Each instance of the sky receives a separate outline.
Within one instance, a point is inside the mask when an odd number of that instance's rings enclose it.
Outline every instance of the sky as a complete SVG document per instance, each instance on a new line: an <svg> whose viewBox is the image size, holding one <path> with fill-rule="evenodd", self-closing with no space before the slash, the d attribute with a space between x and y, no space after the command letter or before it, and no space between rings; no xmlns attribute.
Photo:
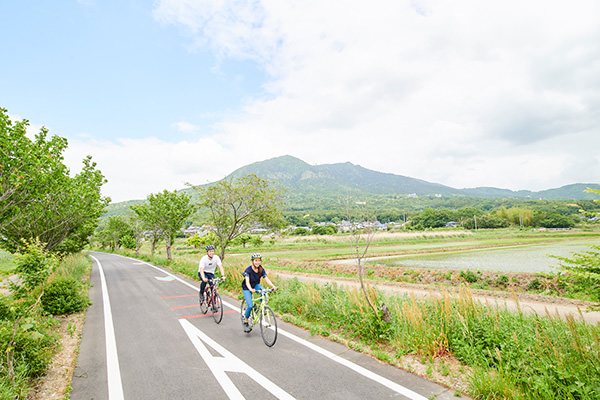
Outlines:
<svg viewBox="0 0 600 400"><path fill-rule="evenodd" d="M340 1L326 0L84 0L34 1L0 0L0 104L14 120L29 119L31 135L44 126L70 142L64 158L72 173L80 171L83 158L90 154L108 181L101 190L115 202L144 199L150 194L218 181L241 166L290 154L312 165L348 162L373 170L416 178L457 188L488 186L516 190L542 190L574 183L600 183L600 3L596 0L557 1L403 0Z"/></svg>

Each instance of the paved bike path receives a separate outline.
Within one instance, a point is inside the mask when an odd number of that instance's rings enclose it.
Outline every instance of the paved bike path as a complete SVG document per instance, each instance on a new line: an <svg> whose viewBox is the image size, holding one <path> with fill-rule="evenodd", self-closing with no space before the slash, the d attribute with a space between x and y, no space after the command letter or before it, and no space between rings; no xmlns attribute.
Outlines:
<svg viewBox="0 0 600 400"><path fill-rule="evenodd" d="M221 324L216 325L210 315L202 316L197 305L197 282L181 278L167 271L138 260L104 253L92 253L94 262L91 279L90 298L94 304L87 310L79 355L73 378L71 399L179 399L208 398L219 399L260 397L265 398L280 398L369 399L390 398L422 400L433 397L439 400L455 398L453 392L441 386L320 337L311 336L308 332L278 320L279 332L277 343L271 348L264 346L258 326L249 334L243 334L237 309L241 301L224 296L225 312Z"/></svg>

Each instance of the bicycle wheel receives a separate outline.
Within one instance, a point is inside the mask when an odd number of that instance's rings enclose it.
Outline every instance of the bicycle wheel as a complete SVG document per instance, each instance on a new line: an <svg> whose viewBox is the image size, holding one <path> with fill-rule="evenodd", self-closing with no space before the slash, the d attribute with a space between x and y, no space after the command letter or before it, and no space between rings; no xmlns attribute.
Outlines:
<svg viewBox="0 0 600 400"><path fill-rule="evenodd" d="M214 296L212 300L212 312L214 320L218 325L222 320L223 316L223 308L220 295L215 290L214 295Z"/></svg>
<svg viewBox="0 0 600 400"><path fill-rule="evenodd" d="M199 293L199 303L202 314L206 314L208 310L207 302L208 298L208 294L209 293L205 292L205 301L202 301L201 298L202 298L200 292Z"/></svg>
<svg viewBox="0 0 600 400"><path fill-rule="evenodd" d="M273 346L275 344L277 337L277 324L276 320L275 315L271 308L265 305L262 312L260 316L260 321L261 335L265 344L269 347Z"/></svg>
<svg viewBox="0 0 600 400"><path fill-rule="evenodd" d="M245 299L242 299L240 307L240 315L242 327L244 327L245 313L247 306Z"/></svg>

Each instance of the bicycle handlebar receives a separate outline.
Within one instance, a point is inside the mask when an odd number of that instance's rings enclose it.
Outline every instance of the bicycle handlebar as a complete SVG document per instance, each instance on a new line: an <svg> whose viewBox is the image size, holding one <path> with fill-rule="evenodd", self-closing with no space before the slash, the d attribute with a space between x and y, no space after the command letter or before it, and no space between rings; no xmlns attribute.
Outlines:
<svg viewBox="0 0 600 400"><path fill-rule="evenodd" d="M276 291L276 289L275 289L269 288L271 289L260 289L255 292L262 294L265 293L270 293Z"/></svg>

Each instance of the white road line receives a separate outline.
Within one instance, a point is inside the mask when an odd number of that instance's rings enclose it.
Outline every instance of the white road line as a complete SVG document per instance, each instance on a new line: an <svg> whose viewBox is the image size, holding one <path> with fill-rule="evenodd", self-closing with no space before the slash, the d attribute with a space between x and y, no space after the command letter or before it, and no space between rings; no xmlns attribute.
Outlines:
<svg viewBox="0 0 600 400"><path fill-rule="evenodd" d="M294 397L289 394L257 371L245 363L205 334L185 319L178 320L201 356L212 372L218 382L226 393L229 399L244 399L244 397L225 372L232 372L243 373L263 387L272 394L279 399L294 400ZM208 345L223 357L217 357L213 356L203 343Z"/></svg>
<svg viewBox="0 0 600 400"><path fill-rule="evenodd" d="M108 400L123 400L124 398L119 365L118 356L111 309L104 272L101 264L99 260L93 256L90 257L98 264L101 281L104 316L106 350L107 366L108 390Z"/></svg>
<svg viewBox="0 0 600 400"><path fill-rule="evenodd" d="M412 400L428 400L427 398L413 391L386 378L372 372L358 365L335 354L280 328L278 328L278 332L285 336L306 347L348 368L363 376L376 382ZM146 262L142 263L173 277L180 282L196 290L200 289L199 288L160 268ZM240 308L227 302L222 301L223 304L236 311L240 312ZM133 258L118 255L118 256L134 260Z"/></svg>

